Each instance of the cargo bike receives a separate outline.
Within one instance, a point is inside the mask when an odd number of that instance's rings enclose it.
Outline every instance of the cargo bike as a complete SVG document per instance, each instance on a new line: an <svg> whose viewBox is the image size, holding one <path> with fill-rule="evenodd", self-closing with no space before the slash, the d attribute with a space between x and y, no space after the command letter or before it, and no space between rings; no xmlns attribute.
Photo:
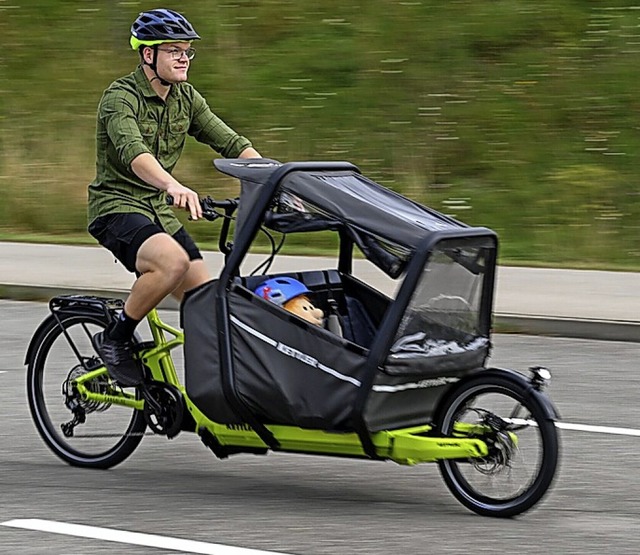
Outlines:
<svg viewBox="0 0 640 555"><path fill-rule="evenodd" d="M240 197L221 201L202 199L205 218L223 221L218 242L226 262L217 278L187 293L180 307L180 329L163 322L155 309L147 317L152 340L138 340L136 352L146 372L145 384L136 388L123 387L111 379L91 344L91 336L106 326L123 307L122 300L71 294L51 299L50 314L36 331L26 353L28 399L35 425L46 444L64 461L80 467L109 468L125 460L149 432L172 438L182 431L196 433L219 459L242 453L263 454L276 451L393 462L405 465L436 462L447 487L465 507L483 516L508 517L528 511L547 493L553 481L559 459L558 414L545 389L551 377L547 368L533 366L526 373L488 366L498 237L491 229L470 226L413 201L369 179L350 163L223 159L214 162L218 170L240 180ZM287 235L322 231L337 235L335 262L322 270L268 272ZM314 325L255 292L266 279L296 279L324 314L327 325ZM246 273L246 261L262 231L271 239L272 251L263 266ZM385 293L360 277L362 266L374 268L394 285L393 293ZM183 347L184 379L180 379L170 351Z"/></svg>

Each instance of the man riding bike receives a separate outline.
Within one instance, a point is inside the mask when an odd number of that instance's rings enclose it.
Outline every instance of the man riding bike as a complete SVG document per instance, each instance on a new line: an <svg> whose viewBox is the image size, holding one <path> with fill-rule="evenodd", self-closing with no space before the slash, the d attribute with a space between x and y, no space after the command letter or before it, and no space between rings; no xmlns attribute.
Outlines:
<svg viewBox="0 0 640 555"><path fill-rule="evenodd" d="M113 82L104 92L98 108L96 177L89 186L89 232L129 270L138 276L119 316L110 328L95 335L93 341L111 376L124 387L138 385L143 379L142 367L134 358L132 338L137 324L170 293L180 301L185 291L208 281L210 277L198 248L166 202L166 195L172 196L174 205L188 210L192 219L201 218L202 212L197 193L181 184L171 174L181 154L187 134L210 146L225 158L261 158L250 141L233 130L212 112L204 99L186 79L195 51L191 43L201 38L184 16L169 9L155 9L139 14L131 28L130 46L139 53L140 63L135 71Z"/></svg>

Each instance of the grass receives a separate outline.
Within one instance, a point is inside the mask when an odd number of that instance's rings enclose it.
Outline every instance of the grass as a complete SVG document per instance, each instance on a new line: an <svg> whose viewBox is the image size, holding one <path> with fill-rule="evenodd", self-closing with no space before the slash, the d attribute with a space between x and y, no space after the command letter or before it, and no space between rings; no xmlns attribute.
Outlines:
<svg viewBox="0 0 640 555"><path fill-rule="evenodd" d="M301 0L237 0L230 2L184 0L179 6L202 35L190 77L218 114L250 138L264 155L283 161L345 159L356 163L368 177L470 224L488 226L500 233L501 263L633 270L640 267L639 137L636 92L639 88L640 14L632 2L620 0L581 1L569 0L419 1L381 0L359 3ZM138 12L149 7L146 2L14 0L0 3L0 16L5 22L4 37L13 54L0 60L0 185L5 193L0 208L0 239L91 243L85 231L86 184L93 178L95 109L103 88L136 65L136 55L127 49L127 31ZM209 148L190 141L175 174L186 184L217 197L236 196L238 184L214 172ZM310 245L292 240L290 248L323 254L327 247L320 241ZM215 248L208 229L193 226L194 235L205 248Z"/></svg>

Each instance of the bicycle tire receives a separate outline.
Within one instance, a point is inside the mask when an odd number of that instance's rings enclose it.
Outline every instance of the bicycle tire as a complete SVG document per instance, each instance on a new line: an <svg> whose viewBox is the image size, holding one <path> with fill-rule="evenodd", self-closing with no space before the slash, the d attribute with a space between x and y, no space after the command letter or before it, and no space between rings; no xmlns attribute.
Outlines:
<svg viewBox="0 0 640 555"><path fill-rule="evenodd" d="M70 345L68 337L72 339L83 359L92 363L95 369L102 364L91 343L91 335L107 327L105 316L88 314L58 313L60 324L52 314L41 326L33 340L27 371L27 392L30 411L37 430L47 446L61 459L73 466L88 468L107 469L121 463L133 453L143 438L146 424L142 411L117 405L100 405L85 403L83 408L86 418L85 422L72 427L72 437L66 437L62 427L75 415L67 405L64 390L72 375L84 372L79 360ZM111 388L113 383L106 376L89 383L90 387Z"/></svg>
<svg viewBox="0 0 640 555"><path fill-rule="evenodd" d="M446 437L461 436L460 431L454 432L456 422L487 427L493 425L491 434L479 434L475 436L485 440L491 449L489 455L483 459L455 460L444 460L438 461L440 471L446 485L455 498L472 511L483 516L502 517L512 517L527 511L539 502L549 489L554 479L559 459L559 441L556 427L539 399L531 393L527 383L494 374L490 376L479 375L464 383L453 392L440 412L439 433ZM524 465L533 461L533 468L530 472ZM499 427L504 427L502 434L496 433ZM489 493L482 490L485 486L490 489Z"/></svg>

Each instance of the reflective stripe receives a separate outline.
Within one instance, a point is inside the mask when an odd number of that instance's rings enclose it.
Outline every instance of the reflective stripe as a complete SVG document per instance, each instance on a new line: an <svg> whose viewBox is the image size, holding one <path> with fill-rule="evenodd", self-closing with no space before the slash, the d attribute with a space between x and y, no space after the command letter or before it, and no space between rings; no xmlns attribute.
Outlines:
<svg viewBox="0 0 640 555"><path fill-rule="evenodd" d="M393 385L375 385L372 387L372 391L380 393L394 393L412 389L420 389L444 386L459 381L459 378L453 377L438 377L434 378L421 380L417 382L411 382L403 384Z"/></svg>
<svg viewBox="0 0 640 555"><path fill-rule="evenodd" d="M271 338L261 332L241 321L236 316L230 316L231 322L250 334L273 347L281 353L296 359L306 364L338 379L352 384L357 387L361 387L361 382L353 377L345 375L321 363L315 358L299 350Z"/></svg>

